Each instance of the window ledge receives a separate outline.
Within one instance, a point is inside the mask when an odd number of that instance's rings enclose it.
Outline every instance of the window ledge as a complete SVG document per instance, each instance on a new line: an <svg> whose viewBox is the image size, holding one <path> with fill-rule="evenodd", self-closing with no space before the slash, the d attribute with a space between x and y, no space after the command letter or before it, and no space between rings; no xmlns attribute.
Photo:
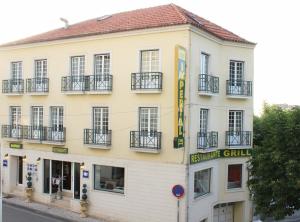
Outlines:
<svg viewBox="0 0 300 222"><path fill-rule="evenodd" d="M237 146L230 146L226 145L226 147L225 145L226 149L234 150L235 149L243 149L244 148L248 149L252 149L252 146L251 145Z"/></svg>
<svg viewBox="0 0 300 222"><path fill-rule="evenodd" d="M102 90L100 91L95 90L91 91L85 91L85 94L92 95L97 95L99 94L102 95L100 94L104 95L108 95L112 94L112 90Z"/></svg>
<svg viewBox="0 0 300 222"><path fill-rule="evenodd" d="M226 188L226 192L230 193L241 192L245 192L245 191L243 187L239 188Z"/></svg>
<svg viewBox="0 0 300 222"><path fill-rule="evenodd" d="M13 92L15 93L3 93L4 95L9 96L22 96L25 94L23 92L17 93Z"/></svg>
<svg viewBox="0 0 300 222"><path fill-rule="evenodd" d="M21 138L1 138L6 141L17 142L22 142L23 139Z"/></svg>
<svg viewBox="0 0 300 222"><path fill-rule="evenodd" d="M133 151L138 152L148 153L152 153L156 154L160 153L160 149L146 148L131 148L133 147L129 148Z"/></svg>
<svg viewBox="0 0 300 222"><path fill-rule="evenodd" d="M62 91L63 94L68 95L82 95L86 93L83 91Z"/></svg>
<svg viewBox="0 0 300 222"><path fill-rule="evenodd" d="M132 90L133 93L140 94L157 94L162 93L162 89L135 89L137 90Z"/></svg>
<svg viewBox="0 0 300 222"><path fill-rule="evenodd" d="M201 148L197 148L197 151L201 153L205 153L212 152L218 150L218 148L205 148L207 149Z"/></svg>
<svg viewBox="0 0 300 222"><path fill-rule="evenodd" d="M198 202L198 201L211 196L214 194L212 192L208 192L210 193L207 193L203 195L195 197L194 196L193 202Z"/></svg>
<svg viewBox="0 0 300 222"><path fill-rule="evenodd" d="M32 96L46 96L50 93L48 92L28 92L25 94Z"/></svg>
<svg viewBox="0 0 300 222"><path fill-rule="evenodd" d="M125 190L123 193L111 191L104 190L100 190L92 189L91 192L99 193L108 194L114 195L122 197L125 197Z"/></svg>
<svg viewBox="0 0 300 222"><path fill-rule="evenodd" d="M40 144L43 142L40 140L28 139L22 139L25 141L23 142L36 144Z"/></svg>
<svg viewBox="0 0 300 222"><path fill-rule="evenodd" d="M212 96L216 96L218 93L209 92L199 91L198 90L198 95L203 96L210 96L208 97Z"/></svg>
<svg viewBox="0 0 300 222"><path fill-rule="evenodd" d="M253 96L248 96L244 95L246 96L240 95L227 95L227 98L230 99L248 99L252 97Z"/></svg>
<svg viewBox="0 0 300 222"><path fill-rule="evenodd" d="M42 141L42 144L55 145L61 146L65 145L65 142L61 142L49 141Z"/></svg>
<svg viewBox="0 0 300 222"><path fill-rule="evenodd" d="M109 145L93 144L84 144L86 147L94 149L98 149L109 150L111 149L111 146Z"/></svg>

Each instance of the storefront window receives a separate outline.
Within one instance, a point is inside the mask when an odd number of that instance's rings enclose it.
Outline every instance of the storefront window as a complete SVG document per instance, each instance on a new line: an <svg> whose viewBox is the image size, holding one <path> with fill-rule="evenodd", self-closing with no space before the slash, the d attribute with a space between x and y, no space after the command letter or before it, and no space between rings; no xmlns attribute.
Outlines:
<svg viewBox="0 0 300 222"><path fill-rule="evenodd" d="M124 168L108 166L98 165L94 165L94 189L97 190L103 190L107 191L120 193L124 193Z"/></svg>
<svg viewBox="0 0 300 222"><path fill-rule="evenodd" d="M196 198L200 196L204 195L210 192L210 185L211 173L211 169L207 169L203 170L195 172L194 177L194 197Z"/></svg>
<svg viewBox="0 0 300 222"><path fill-rule="evenodd" d="M237 188L241 188L242 186L242 164L235 164L233 165L228 165L228 182L227 187L228 189Z"/></svg>
<svg viewBox="0 0 300 222"><path fill-rule="evenodd" d="M43 188L44 192L45 193L49 193L50 189L50 160L46 159L44 159L44 190Z"/></svg>

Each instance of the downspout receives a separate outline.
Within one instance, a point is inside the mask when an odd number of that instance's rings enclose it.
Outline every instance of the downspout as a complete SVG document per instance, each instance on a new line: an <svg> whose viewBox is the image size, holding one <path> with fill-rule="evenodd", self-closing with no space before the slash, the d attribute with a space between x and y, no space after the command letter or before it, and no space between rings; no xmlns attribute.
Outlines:
<svg viewBox="0 0 300 222"><path fill-rule="evenodd" d="M187 105L188 111L188 147L186 150L186 179L187 189L186 194L187 198L186 213L187 211L186 220L188 222L189 220L189 193L190 188L189 184L190 174L189 175L190 169L190 165L189 161L191 142L191 135L190 137L191 131L190 133L191 126L190 128L191 120L191 72L190 68L191 60L191 32L189 27L188 32L188 57L187 61L188 79L188 89L189 89Z"/></svg>

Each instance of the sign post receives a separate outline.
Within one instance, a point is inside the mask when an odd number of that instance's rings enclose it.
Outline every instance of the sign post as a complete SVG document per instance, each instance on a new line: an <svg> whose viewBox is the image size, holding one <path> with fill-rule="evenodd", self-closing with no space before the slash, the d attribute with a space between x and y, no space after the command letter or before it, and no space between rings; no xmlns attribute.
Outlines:
<svg viewBox="0 0 300 222"><path fill-rule="evenodd" d="M179 222L179 217L180 219L179 215L180 209L180 200L183 196L184 194L184 190L183 186L179 185L175 185L174 187L173 185L172 191L173 195L177 198L177 222Z"/></svg>

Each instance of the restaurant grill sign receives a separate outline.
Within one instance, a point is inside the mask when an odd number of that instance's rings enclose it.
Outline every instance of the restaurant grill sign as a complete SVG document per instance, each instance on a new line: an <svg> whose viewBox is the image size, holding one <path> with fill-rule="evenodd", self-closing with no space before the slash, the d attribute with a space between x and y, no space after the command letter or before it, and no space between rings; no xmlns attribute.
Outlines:
<svg viewBox="0 0 300 222"><path fill-rule="evenodd" d="M245 157L250 157L252 154L252 149L222 149L220 150L216 150L211 152L203 153L199 153L191 154L190 157L190 164L194 164L214 159L223 158Z"/></svg>

